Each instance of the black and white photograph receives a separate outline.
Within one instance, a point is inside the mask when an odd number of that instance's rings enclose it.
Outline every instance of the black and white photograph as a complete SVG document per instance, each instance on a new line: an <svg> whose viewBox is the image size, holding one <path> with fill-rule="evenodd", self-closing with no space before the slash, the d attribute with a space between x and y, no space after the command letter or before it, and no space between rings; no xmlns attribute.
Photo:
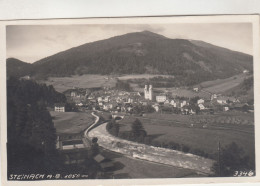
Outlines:
<svg viewBox="0 0 260 186"><path fill-rule="evenodd" d="M194 17L189 21L181 17L173 18L134 18L97 21L72 20L56 22L36 21L6 24L6 123L6 151L6 171L6 179L11 182L50 180L54 181L69 180L85 180L160 179L170 178L186 180L184 178L232 178L233 180L241 178L255 178L258 173L256 169L255 94L255 47L254 42L255 24L249 16L244 19L226 16L225 21L216 21L217 17L208 17L206 22L204 18Z"/></svg>

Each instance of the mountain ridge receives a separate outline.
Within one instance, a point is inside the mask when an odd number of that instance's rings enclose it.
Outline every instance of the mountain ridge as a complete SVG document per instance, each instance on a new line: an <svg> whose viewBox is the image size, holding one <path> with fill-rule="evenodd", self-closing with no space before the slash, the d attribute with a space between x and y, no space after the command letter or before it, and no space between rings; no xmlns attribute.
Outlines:
<svg viewBox="0 0 260 186"><path fill-rule="evenodd" d="M32 69L27 73L38 78L44 78L52 76L66 76L88 74L128 74L126 73L137 74L147 73L156 74L165 74L183 77L184 79L193 78L198 83L204 80L210 80L218 78L225 78L240 73L245 69L253 71L253 57L247 54L216 46L202 41L179 39L171 39L161 35L148 31L143 31L126 34L77 46L39 60L32 64ZM10 71L9 75L15 72Z"/></svg>

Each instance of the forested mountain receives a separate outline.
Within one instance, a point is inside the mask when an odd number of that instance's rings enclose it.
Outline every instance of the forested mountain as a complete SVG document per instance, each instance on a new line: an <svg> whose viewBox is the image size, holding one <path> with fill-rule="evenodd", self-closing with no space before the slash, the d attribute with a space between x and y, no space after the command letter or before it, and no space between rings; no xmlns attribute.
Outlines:
<svg viewBox="0 0 260 186"><path fill-rule="evenodd" d="M32 73L32 70L33 66L29 63L24 62L20 60L13 58L8 58L7 61L7 77L11 76L16 77L21 77Z"/></svg>
<svg viewBox="0 0 260 186"><path fill-rule="evenodd" d="M88 73L97 74L138 74L142 73L157 74L166 74L178 76L180 80L185 79L189 79L193 81L191 84L197 83L202 81L229 77L235 74L241 73L245 69L252 71L253 57L249 55L219 47L200 41L192 41L181 39L172 39L147 31L130 33L95 42L85 44L56 54L45 58L33 63L33 70L29 74L35 77L41 78L53 76L68 76L76 74L84 74Z"/></svg>
<svg viewBox="0 0 260 186"><path fill-rule="evenodd" d="M66 98L63 94L56 92L52 86L40 85L32 81L18 80L14 78L7 79L7 141L8 169L8 174L45 173L51 173L55 168L54 158L56 151L56 132L50 115L45 106L53 106L54 103L59 102L65 102Z"/></svg>

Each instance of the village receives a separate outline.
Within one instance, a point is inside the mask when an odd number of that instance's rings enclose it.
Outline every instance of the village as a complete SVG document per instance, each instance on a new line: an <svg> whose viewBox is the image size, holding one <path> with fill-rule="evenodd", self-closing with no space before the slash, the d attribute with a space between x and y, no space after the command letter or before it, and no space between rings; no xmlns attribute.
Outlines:
<svg viewBox="0 0 260 186"><path fill-rule="evenodd" d="M85 88L78 88L74 87L71 89L65 91L64 94L71 103L75 104L78 110L93 110L104 111L113 113L136 114L142 115L142 114L155 112L162 113L170 113L186 115L207 114L211 114L223 112L227 112L231 110L236 110L246 112L253 112L253 107L246 102L242 102L238 99L234 97L230 97L219 94L214 94L208 93L210 98L202 98L198 96L191 98L175 95L170 92L155 92L152 85L145 85L143 92L133 91L134 92L115 89L106 87L101 89L93 90ZM57 103L54 110L58 112L66 112L65 104ZM203 91L198 87L193 87L193 91L196 92Z"/></svg>

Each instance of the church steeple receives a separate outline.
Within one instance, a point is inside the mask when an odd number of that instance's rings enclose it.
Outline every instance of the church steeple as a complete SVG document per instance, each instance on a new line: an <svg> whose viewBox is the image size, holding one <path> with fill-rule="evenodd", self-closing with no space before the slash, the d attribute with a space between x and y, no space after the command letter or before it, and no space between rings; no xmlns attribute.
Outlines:
<svg viewBox="0 0 260 186"><path fill-rule="evenodd" d="M148 85L145 85L144 92L144 98L150 100L152 100L153 92L152 85L149 85L149 89L148 90Z"/></svg>

